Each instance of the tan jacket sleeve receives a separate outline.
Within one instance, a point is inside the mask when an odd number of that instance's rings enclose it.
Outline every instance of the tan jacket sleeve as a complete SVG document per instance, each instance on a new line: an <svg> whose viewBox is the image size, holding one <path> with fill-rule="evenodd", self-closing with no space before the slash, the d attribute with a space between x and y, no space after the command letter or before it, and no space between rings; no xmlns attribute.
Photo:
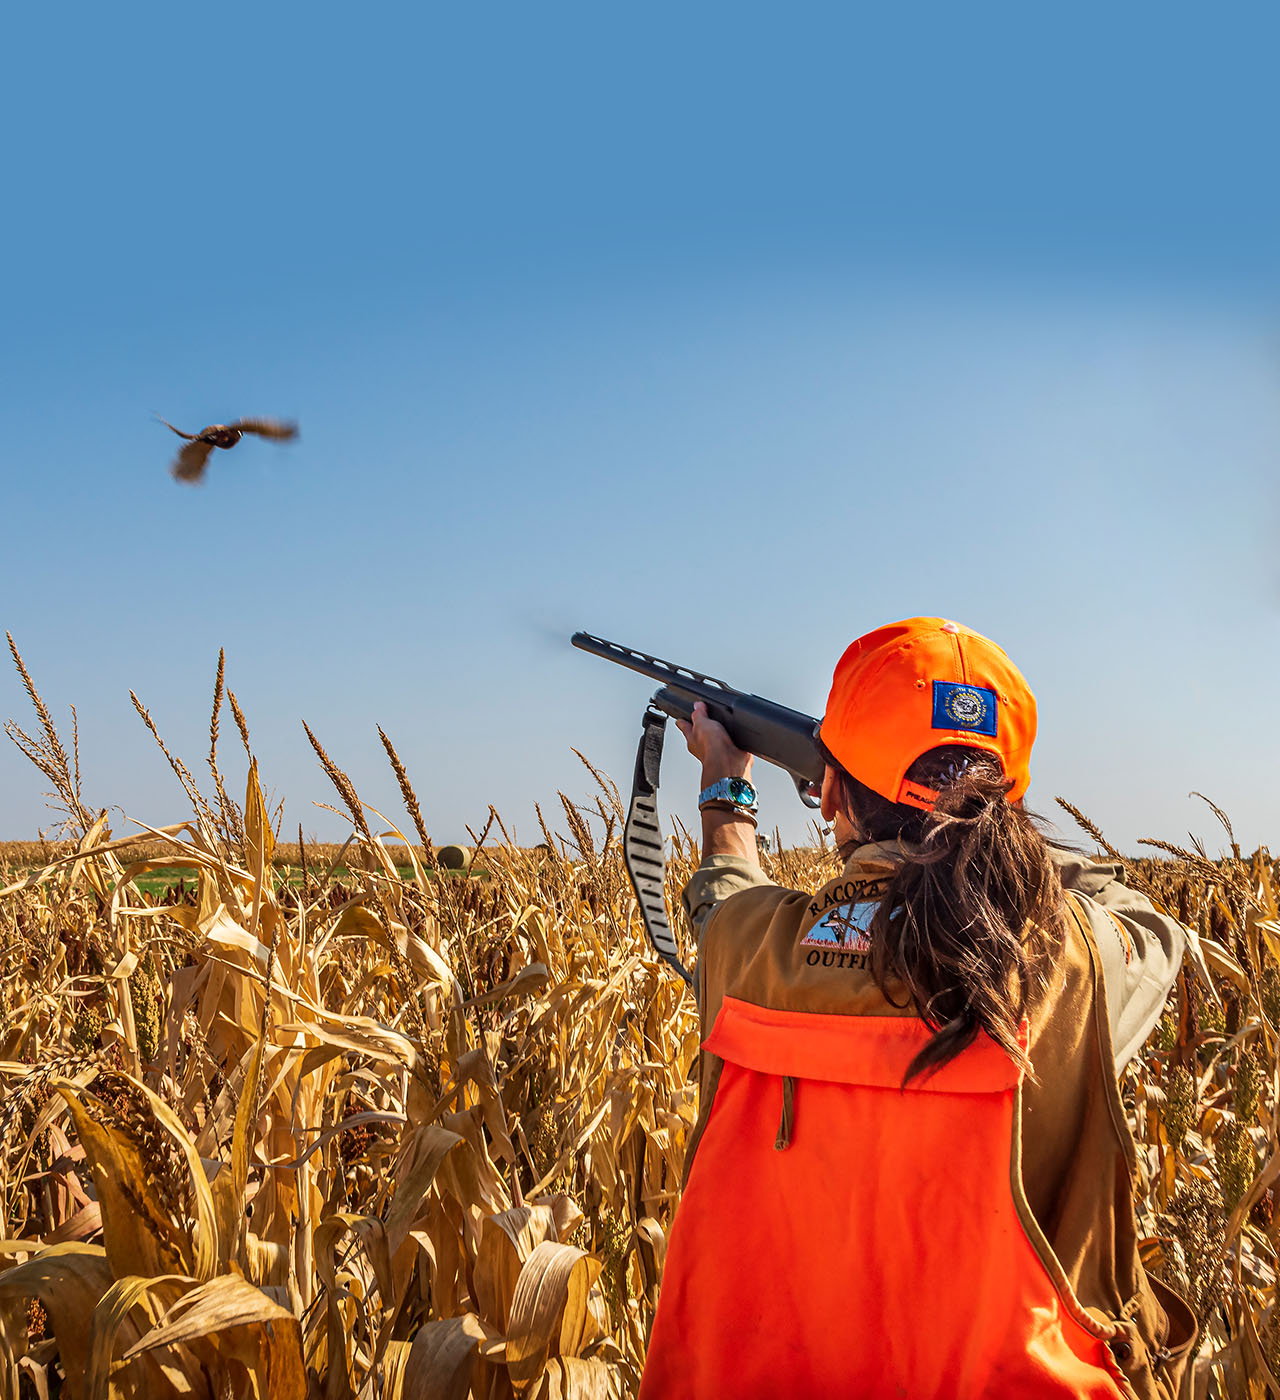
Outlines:
<svg viewBox="0 0 1280 1400"><path fill-rule="evenodd" d="M1112 1038L1116 1073L1120 1072L1141 1047L1161 1015L1180 968L1187 943L1187 932L1177 920L1157 910L1148 898L1127 886L1118 864L1094 861L1077 853L1051 848L1065 890L1073 894L1086 913L1102 962L1104 992Z"/></svg>
<svg viewBox="0 0 1280 1400"><path fill-rule="evenodd" d="M706 924L714 910L729 896L743 889L772 883L757 864L743 857L727 855L706 856L682 892L682 904L693 930L700 953Z"/></svg>

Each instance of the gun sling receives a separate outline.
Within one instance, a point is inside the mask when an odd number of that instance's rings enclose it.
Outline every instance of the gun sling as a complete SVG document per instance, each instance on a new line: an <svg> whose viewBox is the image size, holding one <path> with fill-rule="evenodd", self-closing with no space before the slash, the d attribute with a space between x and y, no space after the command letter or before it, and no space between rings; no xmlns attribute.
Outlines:
<svg viewBox="0 0 1280 1400"><path fill-rule="evenodd" d="M636 760L631 797L623 834L624 862L635 893L646 932L655 951L692 987L692 977L682 962L668 916L664 893L666 866L664 844L659 821L657 804L660 769L667 715L651 707L645 711Z"/></svg>
<svg viewBox="0 0 1280 1400"><path fill-rule="evenodd" d="M623 832L624 861L650 942L660 956L692 987L691 974L682 963L667 912L664 892L665 850L658 817L657 800L660 764L667 716L690 719L698 702L706 704L709 716L723 724L736 745L784 769L794 781L798 795L807 806L816 808L825 765L815 740L817 719L755 695L747 694L705 674L583 632L575 632L570 641L577 647L663 683L653 696L644 717L629 808Z"/></svg>

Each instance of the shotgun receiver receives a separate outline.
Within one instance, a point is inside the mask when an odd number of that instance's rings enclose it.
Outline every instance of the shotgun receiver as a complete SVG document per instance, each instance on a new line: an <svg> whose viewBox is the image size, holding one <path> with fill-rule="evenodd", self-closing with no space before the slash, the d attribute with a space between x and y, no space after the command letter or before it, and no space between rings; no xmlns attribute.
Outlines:
<svg viewBox="0 0 1280 1400"><path fill-rule="evenodd" d="M758 696L737 690L718 679L579 631L570 638L574 646L638 672L662 683L646 709L636 762L630 803L623 834L624 859L648 936L656 952L691 986L691 977L681 958L668 918L665 900L665 849L657 812L659 772L667 716L689 720L698 701L705 702L709 716L723 725L736 746L784 769L791 776L801 800L809 807L818 807L816 789L822 782L826 766L816 743L817 719Z"/></svg>

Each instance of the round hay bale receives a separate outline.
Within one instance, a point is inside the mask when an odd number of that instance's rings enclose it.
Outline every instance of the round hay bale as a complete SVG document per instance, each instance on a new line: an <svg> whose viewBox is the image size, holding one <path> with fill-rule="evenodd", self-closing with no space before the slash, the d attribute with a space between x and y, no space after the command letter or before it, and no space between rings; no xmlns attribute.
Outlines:
<svg viewBox="0 0 1280 1400"><path fill-rule="evenodd" d="M437 848L436 855L439 866L447 870L462 871L469 869L472 859L472 850L464 846L451 844Z"/></svg>

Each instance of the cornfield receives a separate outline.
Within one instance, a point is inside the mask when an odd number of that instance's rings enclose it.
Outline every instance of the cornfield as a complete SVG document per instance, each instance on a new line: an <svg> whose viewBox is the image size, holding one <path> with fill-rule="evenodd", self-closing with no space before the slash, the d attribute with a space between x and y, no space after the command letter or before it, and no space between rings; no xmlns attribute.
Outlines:
<svg viewBox="0 0 1280 1400"><path fill-rule="evenodd" d="M4 1397L410 1398L633 1396L638 1386L696 1101L697 1016L690 996L647 950L621 860L619 793L587 762L596 797L578 805L565 797L537 849L516 846L495 811L472 838L470 870L441 867L396 748L382 736L408 819L401 826L366 804L315 736L310 736L353 832L348 844L320 853L298 836L287 864L263 795L247 722L217 669L205 792L134 700L187 794L188 820L116 836L82 797L74 729L70 753L14 648L38 724L7 729L52 785L67 839L0 878L0 1356ZM1165 1016L1123 1085L1142 1165L1139 1206L1146 1262L1192 1301L1204 1333L1190 1386L1199 1397L1280 1395L1280 1314L1276 1308L1280 958L1277 868L1264 851L1243 857L1227 826L1230 856L1169 847L1128 865L1129 879L1199 934L1202 955L1183 971ZM815 845L762 853L771 878L813 888L836 872L836 854L818 835ZM223 700L232 708L246 772L233 797L218 751ZM671 899L699 860L695 842L680 829L670 841ZM144 888L149 871L181 868L185 877L160 891Z"/></svg>

